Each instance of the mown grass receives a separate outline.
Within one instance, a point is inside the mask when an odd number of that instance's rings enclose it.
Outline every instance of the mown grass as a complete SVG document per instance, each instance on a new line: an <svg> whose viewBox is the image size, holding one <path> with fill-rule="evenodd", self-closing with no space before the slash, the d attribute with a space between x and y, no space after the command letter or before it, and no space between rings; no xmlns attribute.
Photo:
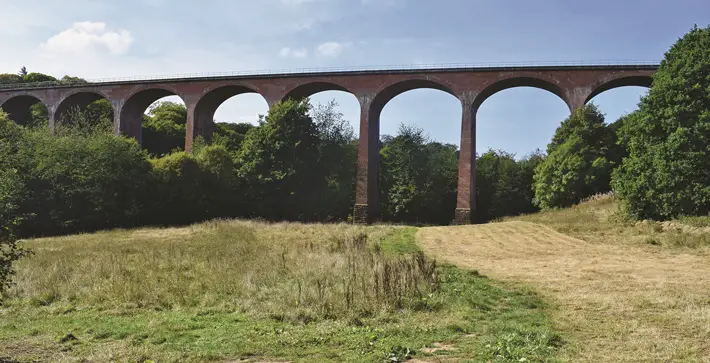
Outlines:
<svg viewBox="0 0 710 363"><path fill-rule="evenodd" d="M678 220L661 222L648 220L640 221L631 220L625 216L613 194L602 194L590 198L583 202L570 208L553 210L522 216L505 218L500 221L511 221L518 220L547 225L562 233L590 242L599 243L616 243L643 246L662 246L674 248L681 248L694 249L705 247L710 247L710 216L692 217L679 218Z"/></svg>
<svg viewBox="0 0 710 363"><path fill-rule="evenodd" d="M257 360L385 362L441 357L462 361L553 361L562 340L551 327L545 305L535 293L523 287L493 281L475 272L439 264L423 255L414 239L415 228L382 226L362 227L343 225L267 224L238 221L216 221L184 228L119 231L28 241L23 244L36 253L18 265L17 286L8 293L6 305L0 309L0 357L18 361L141 361L178 362Z"/></svg>

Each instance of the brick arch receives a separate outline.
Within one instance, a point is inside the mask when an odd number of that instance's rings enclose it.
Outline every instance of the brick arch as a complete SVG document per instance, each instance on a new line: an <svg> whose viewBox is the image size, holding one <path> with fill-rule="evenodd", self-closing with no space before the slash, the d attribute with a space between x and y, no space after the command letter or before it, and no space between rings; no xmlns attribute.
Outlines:
<svg viewBox="0 0 710 363"><path fill-rule="evenodd" d="M128 93L118 111L118 123L117 130L122 134L136 139L140 143L142 143L142 123L143 115L148 107L156 101L162 98L170 96L178 96L187 104L183 95L176 89L167 85L148 85L134 88Z"/></svg>
<svg viewBox="0 0 710 363"><path fill-rule="evenodd" d="M318 93L326 91L340 91L347 92L353 94L354 93L344 86L334 82L328 81L316 81L314 82L310 82L299 85L289 90L283 98L283 100L289 99L289 98L298 100L306 98Z"/></svg>
<svg viewBox="0 0 710 363"><path fill-rule="evenodd" d="M370 110L371 118L376 117L378 118L385 105L397 96L408 91L419 89L436 89L450 94L455 97L457 97L452 86L445 82L428 78L414 78L389 84L380 88L376 93L371 102Z"/></svg>
<svg viewBox="0 0 710 363"><path fill-rule="evenodd" d="M137 95L143 93L147 91L161 92L167 95L159 97L160 98L170 96L177 96L184 100L185 98L180 89L172 86L173 85L160 83L161 84L150 84L141 85L130 88L126 94L122 97L125 101L124 104Z"/></svg>
<svg viewBox="0 0 710 363"><path fill-rule="evenodd" d="M636 86L650 88L653 82L653 77L650 75L627 75L623 74L610 79L606 78L594 83L590 88L591 91L584 101L585 105L596 96L606 91L616 88L628 86Z"/></svg>
<svg viewBox="0 0 710 363"><path fill-rule="evenodd" d="M567 104L569 104L563 88L556 84L555 80L546 77L530 76L512 76L498 80L482 89L477 95L473 102L473 110L477 110L485 101L487 99L495 94L504 90L519 87L532 87L548 91L556 95Z"/></svg>
<svg viewBox="0 0 710 363"><path fill-rule="evenodd" d="M3 99L0 103L0 109L7 113L11 120L18 124L24 125L29 121L30 113L30 108L37 103L43 104L49 112L48 103L43 100L39 97L30 93L22 93L13 95L7 99Z"/></svg>
<svg viewBox="0 0 710 363"><path fill-rule="evenodd" d="M204 89L201 97L196 101L192 115L188 115L188 135L186 135L186 150L190 150L193 137L202 136L206 141L210 141L215 128L214 121L214 115L217 110L224 102L233 97L242 94L252 93L260 95L266 100L258 88L251 85L238 82L221 84L215 87L209 87ZM188 109L188 112L192 111Z"/></svg>
<svg viewBox="0 0 710 363"><path fill-rule="evenodd" d="M52 115L55 122L61 122L66 112L67 112L73 107L77 107L81 110L83 110L90 104L101 99L110 100L109 96L99 90L93 90L77 89L63 95L57 103Z"/></svg>

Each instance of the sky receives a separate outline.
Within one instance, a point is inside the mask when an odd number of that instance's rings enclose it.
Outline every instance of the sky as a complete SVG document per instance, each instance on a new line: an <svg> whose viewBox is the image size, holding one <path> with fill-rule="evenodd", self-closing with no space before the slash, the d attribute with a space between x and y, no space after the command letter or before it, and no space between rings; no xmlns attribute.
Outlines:
<svg viewBox="0 0 710 363"><path fill-rule="evenodd" d="M92 79L133 76L326 67L499 62L533 62L660 61L672 44L696 24L701 27L710 25L710 0L600 0L593 2L558 0L219 0L188 1L146 0L0 0L0 72L16 73L23 65L29 70L59 76L69 75ZM559 123L569 115L567 107L559 97L540 89L523 87L501 91L485 101L477 115L477 152L493 149L505 150L521 157L537 149L545 149ZM381 134L395 135L400 124L418 126L433 140L459 145L461 106L455 97L437 90L418 89L401 94L386 105L381 117ZM215 120L227 122L256 122L258 115L268 112L266 102L260 95L250 94L231 98L218 109ZM634 108L646 90L638 87L625 87L605 92L593 99L611 123ZM321 103L335 99L346 118L358 132L359 107L354 95L332 91L313 95L312 102Z"/></svg>

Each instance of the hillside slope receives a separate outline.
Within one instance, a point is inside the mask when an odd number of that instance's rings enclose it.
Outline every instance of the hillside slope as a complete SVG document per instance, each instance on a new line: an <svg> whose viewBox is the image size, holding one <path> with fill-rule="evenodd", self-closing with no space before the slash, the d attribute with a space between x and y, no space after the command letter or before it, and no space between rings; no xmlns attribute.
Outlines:
<svg viewBox="0 0 710 363"><path fill-rule="evenodd" d="M614 217L615 204L611 198L602 198L568 209L508 219L502 222L473 226L422 228L416 235L425 251L431 255L466 268L474 268L491 277L524 282L539 290L547 299L555 304L554 323L568 341L564 358L569 361L710 361L710 301L707 293L710 289L710 260L706 246L707 233L701 228L679 223L627 223L619 221ZM697 248L677 246L702 246Z"/></svg>

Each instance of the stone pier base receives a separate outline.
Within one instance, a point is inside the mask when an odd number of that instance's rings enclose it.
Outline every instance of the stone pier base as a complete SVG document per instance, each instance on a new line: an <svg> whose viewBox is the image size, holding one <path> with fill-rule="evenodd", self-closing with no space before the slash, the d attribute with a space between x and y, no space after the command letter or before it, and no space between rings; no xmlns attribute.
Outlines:
<svg viewBox="0 0 710 363"><path fill-rule="evenodd" d="M457 225L465 225L472 224L472 220L473 214L471 209L456 208L455 212L454 223Z"/></svg>
<svg viewBox="0 0 710 363"><path fill-rule="evenodd" d="M369 207L367 204L355 204L354 208L353 217L353 222L356 224L370 224Z"/></svg>

